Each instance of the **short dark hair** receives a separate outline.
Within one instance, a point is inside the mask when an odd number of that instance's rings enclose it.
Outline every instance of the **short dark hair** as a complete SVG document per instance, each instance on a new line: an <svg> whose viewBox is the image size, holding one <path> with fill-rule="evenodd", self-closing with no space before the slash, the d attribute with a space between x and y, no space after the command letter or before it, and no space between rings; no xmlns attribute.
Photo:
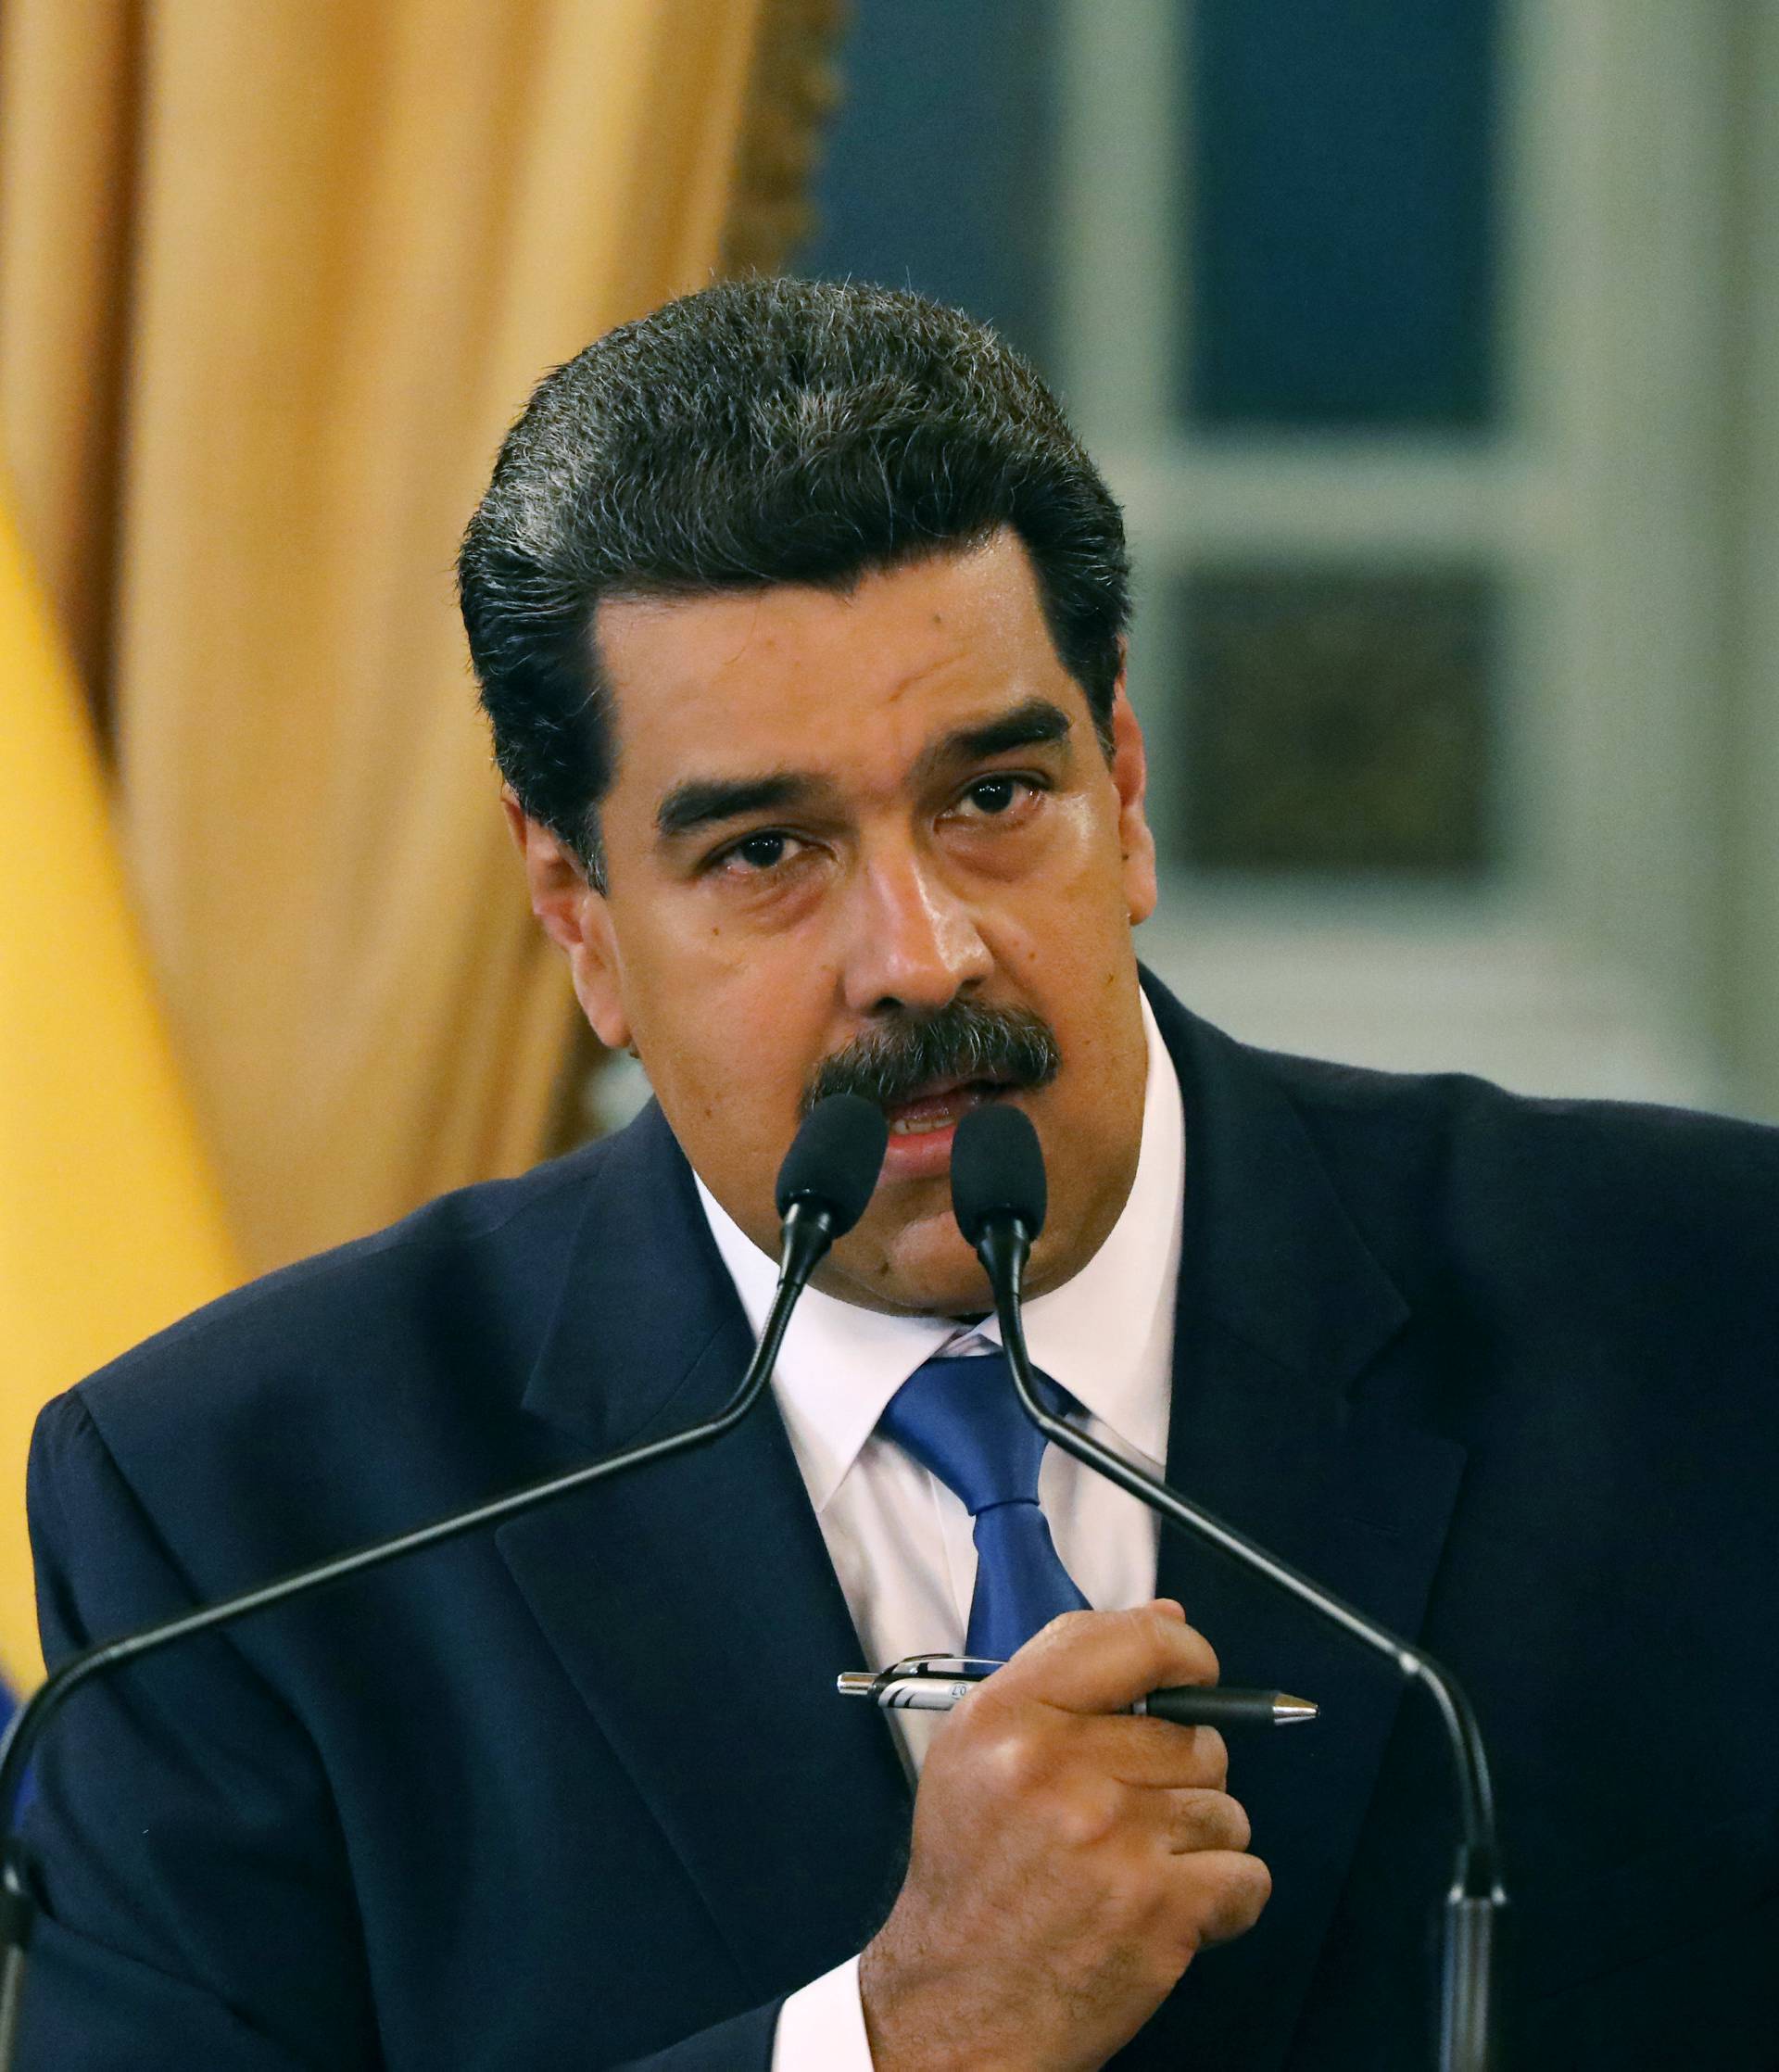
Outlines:
<svg viewBox="0 0 1779 2072"><path fill-rule="evenodd" d="M791 582L847 589L862 575L1014 530L1030 554L1051 637L1109 747L1111 712L1129 614L1129 566L1120 512L1044 383L990 327L915 295L862 284L755 278L707 287L606 335L542 381L501 449L490 486L468 527L458 567L462 614L500 769L527 814L551 829L603 884L597 809L614 771L609 701L591 635L600 600L723 593Z"/></svg>

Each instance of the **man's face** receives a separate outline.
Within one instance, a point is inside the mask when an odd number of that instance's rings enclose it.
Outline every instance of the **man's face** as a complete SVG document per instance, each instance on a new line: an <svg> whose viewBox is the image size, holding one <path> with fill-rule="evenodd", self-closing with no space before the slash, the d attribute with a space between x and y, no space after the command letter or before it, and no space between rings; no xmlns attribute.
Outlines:
<svg viewBox="0 0 1779 2072"><path fill-rule="evenodd" d="M1039 1129L1052 1204L1028 1274L1033 1293L1069 1279L1104 1241L1129 1193L1138 1155L1146 1058L1130 929L1154 904L1154 849L1143 816L1142 741L1120 690L1109 766L1081 690L1055 657L1024 546L1005 532L983 546L864 577L849 596L789 585L744 595L603 603L597 613L598 650L613 693L617 771L600 808L608 891L592 892L547 832L524 823L535 904L570 958L583 1007L604 1042L636 1047L676 1138L716 1198L761 1249L777 1253L774 1182L818 1069L864 1039L896 1036L956 1005L1038 1021L1054 1034L1058 1069L1042 1086L925 1085L890 1107L890 1145L872 1206L817 1275L829 1293L875 1308L953 1313L990 1307L986 1280L950 1213L949 1164L954 1120L980 1098L1013 1100Z"/></svg>

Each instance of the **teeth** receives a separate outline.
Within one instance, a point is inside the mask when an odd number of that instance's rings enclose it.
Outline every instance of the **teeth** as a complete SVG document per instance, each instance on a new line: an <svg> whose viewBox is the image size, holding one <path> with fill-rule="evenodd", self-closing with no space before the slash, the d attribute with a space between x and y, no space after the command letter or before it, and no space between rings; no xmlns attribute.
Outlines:
<svg viewBox="0 0 1779 2072"><path fill-rule="evenodd" d="M951 1126L956 1118L949 1115L942 1115L925 1120L891 1120L890 1127L891 1135L903 1135L931 1132Z"/></svg>

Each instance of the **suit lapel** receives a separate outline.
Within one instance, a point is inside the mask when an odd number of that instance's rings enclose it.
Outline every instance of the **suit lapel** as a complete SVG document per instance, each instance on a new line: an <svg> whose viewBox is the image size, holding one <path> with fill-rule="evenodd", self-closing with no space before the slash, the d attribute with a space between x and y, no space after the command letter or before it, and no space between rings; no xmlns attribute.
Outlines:
<svg viewBox="0 0 1779 2072"><path fill-rule="evenodd" d="M856 1950L887 1912L899 1875L910 1806L906 1784L883 1715L836 1697L834 1674L864 1659L777 1411L768 1396L738 1430L713 1446L514 1522L497 1535L501 1552L545 1634L663 1832L755 1995L764 1999L811 1978ZM571 1273L526 1393L526 1409L566 1432L590 1455L711 1415L734 1388L752 1350L750 1331L700 1214L689 1171L656 1110L613 1144L587 1207Z"/></svg>
<svg viewBox="0 0 1779 2072"><path fill-rule="evenodd" d="M1167 1478L1186 1493L1406 1637L1417 1635L1463 1467L1463 1448L1369 1408L1352 1384L1407 1323L1407 1308L1346 1215L1300 1118L1258 1062L1152 988L1158 1020L1180 1068L1187 1112L1187 1207L1177 1322ZM1252 2072L1281 2063L1350 1862L1402 1689L1394 1669L1216 1554L1168 1530L1162 1538L1158 1582L1218 1649L1226 1683L1289 1688L1324 1705L1316 1724L1232 1740L1230 1787L1251 1814L1256 1849L1274 1872L1274 1898L1249 1937L1201 1957L1131 2056L1165 2060L1236 2064Z"/></svg>

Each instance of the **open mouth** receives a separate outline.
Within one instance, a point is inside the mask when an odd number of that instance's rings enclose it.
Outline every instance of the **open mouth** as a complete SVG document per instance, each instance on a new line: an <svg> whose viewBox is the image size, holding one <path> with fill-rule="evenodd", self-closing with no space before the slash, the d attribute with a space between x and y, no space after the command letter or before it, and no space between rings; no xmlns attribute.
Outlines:
<svg viewBox="0 0 1779 2072"><path fill-rule="evenodd" d="M958 1082L942 1082L921 1091L904 1101L886 1105L885 1112L892 1140L936 1135L953 1128L965 1113L1011 1091L1009 1084L990 1079Z"/></svg>

